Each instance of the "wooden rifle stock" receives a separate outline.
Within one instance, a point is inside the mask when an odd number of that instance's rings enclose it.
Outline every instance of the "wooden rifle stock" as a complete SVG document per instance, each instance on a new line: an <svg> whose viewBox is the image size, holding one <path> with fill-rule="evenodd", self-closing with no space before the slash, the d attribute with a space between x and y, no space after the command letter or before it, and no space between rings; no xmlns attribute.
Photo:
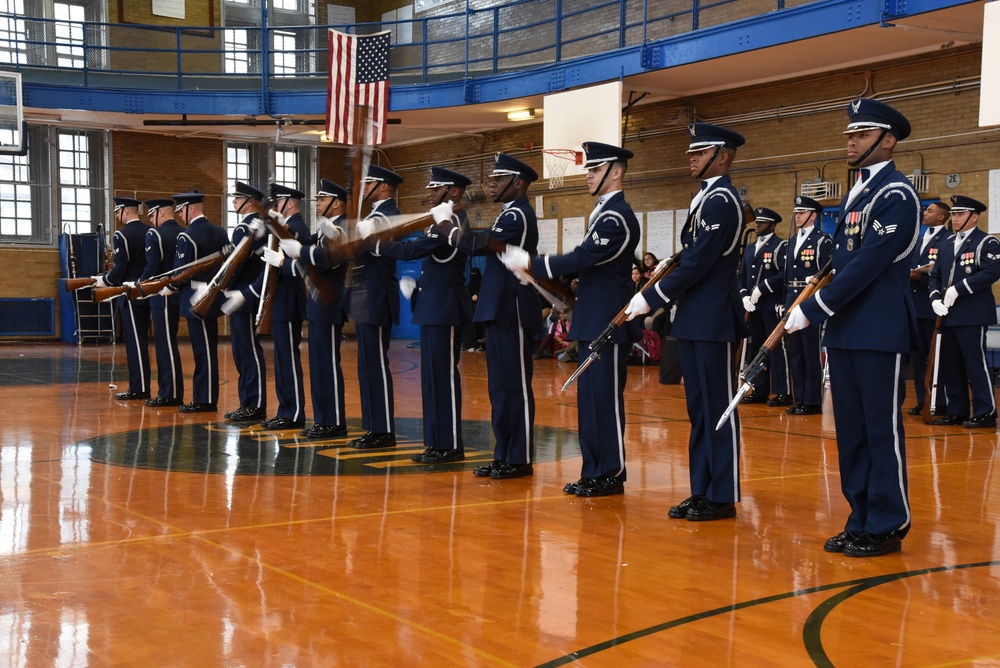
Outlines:
<svg viewBox="0 0 1000 668"><path fill-rule="evenodd" d="M937 376L935 368L938 362L937 355L937 350L942 324L942 316L938 315L936 318L932 335L925 374L925 399L921 414L922 421L926 424L932 424L934 419L933 411L934 405L937 401Z"/></svg>
<svg viewBox="0 0 1000 668"><path fill-rule="evenodd" d="M255 240L251 234L240 240L208 285L207 290L196 303L192 304L192 312L203 319L221 292L227 289L243 264L252 253Z"/></svg>
<svg viewBox="0 0 1000 668"><path fill-rule="evenodd" d="M69 278L65 279L65 286L67 291L74 291L93 286L96 282L94 278L90 277L81 277L77 278Z"/></svg>
<svg viewBox="0 0 1000 668"><path fill-rule="evenodd" d="M213 268L221 264L232 250L232 246L228 246L222 250L148 279L138 283L133 287L125 286L111 286L103 288L95 288L93 294L95 301L100 302L110 299L122 294L126 295L127 299L140 299L153 296L172 283L184 283L200 272Z"/></svg>
<svg viewBox="0 0 1000 668"><path fill-rule="evenodd" d="M311 291L315 290L318 295L318 299L324 303L329 303L332 299L333 295L322 280L320 269L312 265L305 265L306 267ZM273 235L279 239L291 239L295 237L288 228L265 214L262 219L266 227ZM275 271L271 271L268 276L272 283L272 291L277 280L278 274L276 267ZM278 244L275 244L272 250L276 250Z"/></svg>
<svg viewBox="0 0 1000 668"><path fill-rule="evenodd" d="M262 291L256 316L256 331L258 335L269 335L271 331L272 311L274 292L277 286L278 268L268 264L265 267ZM273 235L269 238L268 247L272 250L277 250L277 235Z"/></svg>

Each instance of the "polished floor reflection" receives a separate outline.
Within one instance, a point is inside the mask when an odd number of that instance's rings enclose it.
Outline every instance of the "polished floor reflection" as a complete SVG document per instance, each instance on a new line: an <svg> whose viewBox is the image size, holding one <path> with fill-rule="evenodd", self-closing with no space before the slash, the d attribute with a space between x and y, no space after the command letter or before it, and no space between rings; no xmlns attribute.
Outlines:
<svg viewBox="0 0 1000 668"><path fill-rule="evenodd" d="M562 486L580 475L574 391L559 392L573 368L548 359L535 362L539 458L533 477L500 481L472 477L470 466L489 457L489 414L483 353L462 353L468 461L429 469L409 462L409 455L421 449L418 352L395 340L391 351L401 438L396 450L375 453L350 451L345 440L305 441L294 433L239 429L220 421L222 411L236 407L236 376L226 347L219 416L187 415L112 398L126 383L124 348L4 345L0 350L0 652L5 666L920 666L997 665L1000 660L996 621L1000 615L1000 492L996 431L927 426L906 416L913 527L899 554L864 561L822 551L822 542L841 529L847 508L840 492L829 396L822 416L795 416L759 404L741 408L743 495L736 520L699 523L666 519L667 508L688 494L683 386L661 386L654 368L630 367L627 396L629 477L625 495L591 499L564 496ZM354 344L344 343L352 437L360 431Z"/></svg>

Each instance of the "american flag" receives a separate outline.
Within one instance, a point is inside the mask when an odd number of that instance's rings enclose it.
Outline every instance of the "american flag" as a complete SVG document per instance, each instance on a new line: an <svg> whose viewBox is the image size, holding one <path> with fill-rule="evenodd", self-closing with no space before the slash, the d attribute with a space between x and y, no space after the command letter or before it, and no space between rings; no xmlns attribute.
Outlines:
<svg viewBox="0 0 1000 668"><path fill-rule="evenodd" d="M386 31L370 35L350 35L330 29L329 34L329 55L330 59L326 127L327 135L335 142L351 145L360 143L379 144L385 142L389 89L388 78L391 31ZM355 106L369 107L368 115L371 131L366 141L354 136Z"/></svg>

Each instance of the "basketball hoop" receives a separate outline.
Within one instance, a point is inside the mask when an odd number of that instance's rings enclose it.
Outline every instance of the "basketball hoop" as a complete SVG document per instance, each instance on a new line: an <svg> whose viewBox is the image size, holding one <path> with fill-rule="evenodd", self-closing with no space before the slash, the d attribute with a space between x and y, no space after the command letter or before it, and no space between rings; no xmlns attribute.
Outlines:
<svg viewBox="0 0 1000 668"><path fill-rule="evenodd" d="M558 149L542 149L543 157L549 178L549 189L555 189L563 186L565 175L570 164L582 164L582 155L578 152L574 150L557 148Z"/></svg>

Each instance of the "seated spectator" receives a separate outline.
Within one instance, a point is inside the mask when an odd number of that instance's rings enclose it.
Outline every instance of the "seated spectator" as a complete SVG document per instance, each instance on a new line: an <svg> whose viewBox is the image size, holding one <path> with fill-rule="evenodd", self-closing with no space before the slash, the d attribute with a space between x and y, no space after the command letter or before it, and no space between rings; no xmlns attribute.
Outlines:
<svg viewBox="0 0 1000 668"><path fill-rule="evenodd" d="M652 252L648 252L643 255L643 264L642 277L648 281L648 280L654 272L659 261L657 257Z"/></svg>
<svg viewBox="0 0 1000 668"><path fill-rule="evenodd" d="M560 312L554 322L552 322L547 333L533 356L534 359L548 358L552 358L563 352L567 348L568 344L569 327L570 325L565 312Z"/></svg>
<svg viewBox="0 0 1000 668"><path fill-rule="evenodd" d="M642 275L642 271L637 267L633 267L631 275L632 279L633 294L641 292L648 280Z"/></svg>

